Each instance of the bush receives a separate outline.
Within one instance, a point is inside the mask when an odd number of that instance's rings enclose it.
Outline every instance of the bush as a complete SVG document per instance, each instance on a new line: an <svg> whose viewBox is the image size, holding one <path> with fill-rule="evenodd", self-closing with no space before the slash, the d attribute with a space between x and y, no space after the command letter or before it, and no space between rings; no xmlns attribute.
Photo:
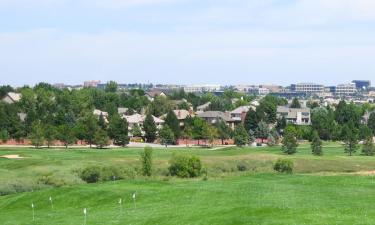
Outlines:
<svg viewBox="0 0 375 225"><path fill-rule="evenodd" d="M170 175L175 176L182 178L191 178L200 176L202 171L202 167L200 159L198 157L194 156L178 155L174 154L171 159L170 162L169 171Z"/></svg>
<svg viewBox="0 0 375 225"><path fill-rule="evenodd" d="M79 175L82 180L88 183L95 183L99 181L100 180L101 172L101 168L97 166L89 166L91 167L87 167L81 171Z"/></svg>
<svg viewBox="0 0 375 225"><path fill-rule="evenodd" d="M289 173L289 174L293 172L293 169L294 165L292 161L287 159L278 159L275 163L273 167L274 170L281 173Z"/></svg>
<svg viewBox="0 0 375 225"><path fill-rule="evenodd" d="M248 170L248 165L244 162L239 162L237 165L237 170L239 171L243 171L241 172L246 171Z"/></svg>
<svg viewBox="0 0 375 225"><path fill-rule="evenodd" d="M55 177L49 174L47 175L45 175L39 178L37 182L39 184L48 185L46 186L60 187L66 185L66 182L62 179Z"/></svg>

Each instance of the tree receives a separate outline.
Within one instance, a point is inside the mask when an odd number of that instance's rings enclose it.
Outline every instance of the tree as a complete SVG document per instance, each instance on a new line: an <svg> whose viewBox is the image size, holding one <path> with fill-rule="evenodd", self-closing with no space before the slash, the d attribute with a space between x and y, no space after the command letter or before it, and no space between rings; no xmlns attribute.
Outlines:
<svg viewBox="0 0 375 225"><path fill-rule="evenodd" d="M373 137L369 137L364 141L362 149L362 154L363 154L367 156L373 156L374 154L374 148Z"/></svg>
<svg viewBox="0 0 375 225"><path fill-rule="evenodd" d="M4 143L8 141L9 139L9 134L7 130L3 129L1 130L0 131L0 140Z"/></svg>
<svg viewBox="0 0 375 225"><path fill-rule="evenodd" d="M107 92L116 93L118 88L118 84L114 81L110 81L108 82L107 83L105 88L105 92Z"/></svg>
<svg viewBox="0 0 375 225"><path fill-rule="evenodd" d="M256 137L262 139L262 143L264 139L267 139L270 133L270 130L267 124L263 121L262 121L258 123L258 126L255 132Z"/></svg>
<svg viewBox="0 0 375 225"><path fill-rule="evenodd" d="M251 108L250 108L248 112L246 114L244 121L244 126L247 131L252 130L254 131L257 127L259 121L258 120L256 112Z"/></svg>
<svg viewBox="0 0 375 225"><path fill-rule="evenodd" d="M169 127L168 125L164 125L162 129L159 131L159 135L161 144L165 145L167 147L169 145L175 144L175 137L173 132Z"/></svg>
<svg viewBox="0 0 375 225"><path fill-rule="evenodd" d="M165 123L172 131L174 135L175 139L177 139L181 136L180 123L178 119L173 110L169 110L165 119Z"/></svg>
<svg viewBox="0 0 375 225"><path fill-rule="evenodd" d="M152 153L153 151L151 147L145 147L144 150L145 151L141 153L140 158L141 156L142 172L143 176L151 176L152 174L153 164L152 157Z"/></svg>
<svg viewBox="0 0 375 225"><path fill-rule="evenodd" d="M148 143L153 143L156 139L157 132L157 128L152 115L151 114L147 114L146 118L145 118L143 126L144 128L145 134L145 138Z"/></svg>
<svg viewBox="0 0 375 225"><path fill-rule="evenodd" d="M98 120L98 124L100 128L105 130L106 128L107 130L107 125L103 114L101 113Z"/></svg>
<svg viewBox="0 0 375 225"><path fill-rule="evenodd" d="M129 143L128 130L128 124L126 120L127 119L122 119L116 112L111 118L109 122L109 127L108 129L109 137L113 139L115 145L122 146L124 147L125 146Z"/></svg>
<svg viewBox="0 0 375 225"><path fill-rule="evenodd" d="M41 123L38 121L34 121L36 122L33 122L30 135L29 134L29 139L30 139L33 146L35 146L35 148L38 148L42 146L44 142L44 132Z"/></svg>
<svg viewBox="0 0 375 225"><path fill-rule="evenodd" d="M292 101L290 108L301 108L301 105L298 99L296 98L295 97Z"/></svg>
<svg viewBox="0 0 375 225"><path fill-rule="evenodd" d="M351 156L352 156L353 153L355 153L358 147L358 138L359 134L358 129L355 128L353 123L351 122L349 123L344 125L342 131L342 137L345 144L345 152L350 154L348 155Z"/></svg>
<svg viewBox="0 0 375 225"><path fill-rule="evenodd" d="M102 129L98 129L95 134L94 137L94 142L97 147L97 148L102 149L106 146L108 146L109 139L108 135L106 131Z"/></svg>
<svg viewBox="0 0 375 225"><path fill-rule="evenodd" d="M236 126L234 133L234 140L235 144L239 147L241 147L249 143L249 136L244 127L241 123L240 125Z"/></svg>
<svg viewBox="0 0 375 225"><path fill-rule="evenodd" d="M62 142L63 142L65 147L68 148L69 145L74 143L76 139L72 128L69 126L65 124L58 126L58 139Z"/></svg>
<svg viewBox="0 0 375 225"><path fill-rule="evenodd" d="M221 140L223 146L224 144L224 140L231 138L233 136L233 132L231 128L227 125L225 121L221 120L218 120L215 125L217 130L217 135Z"/></svg>
<svg viewBox="0 0 375 225"><path fill-rule="evenodd" d="M204 126L205 126L207 122L201 118L197 117L194 117L192 120L192 135L193 139L198 140L198 146L199 144L199 140L203 138L203 132Z"/></svg>
<svg viewBox="0 0 375 225"><path fill-rule="evenodd" d="M44 134L47 144L48 148L50 148L50 147L56 139L57 135L57 132L56 127L50 124L49 124L45 126L44 130Z"/></svg>
<svg viewBox="0 0 375 225"><path fill-rule="evenodd" d="M271 147L276 145L276 140L274 136L270 134L269 133L267 140L267 145Z"/></svg>
<svg viewBox="0 0 375 225"><path fill-rule="evenodd" d="M313 131L313 136L312 140L311 145L312 154L315 155L319 156L323 155L322 146L322 142L317 132L318 131Z"/></svg>
<svg viewBox="0 0 375 225"><path fill-rule="evenodd" d="M275 127L277 131L281 134L282 134L283 130L286 128L287 124L287 122L284 116L283 116L279 118L278 117L277 122Z"/></svg>
<svg viewBox="0 0 375 225"><path fill-rule="evenodd" d="M297 140L296 134L296 130L293 126L289 126L285 129L284 136L282 142L282 148L283 152L289 155L294 154L296 153L298 145Z"/></svg>
<svg viewBox="0 0 375 225"><path fill-rule="evenodd" d="M208 141L211 145L212 147L215 139L218 135L217 136L217 131L215 127L210 124L206 123L204 127L203 128L202 133L202 137L203 139L208 140Z"/></svg>
<svg viewBox="0 0 375 225"><path fill-rule="evenodd" d="M193 133L191 126L189 125L190 126L185 126L184 130L182 131L182 135L181 135L184 140L185 140L186 144L187 147L188 145L187 140L192 138L193 134L192 131Z"/></svg>
<svg viewBox="0 0 375 225"><path fill-rule="evenodd" d="M134 124L131 131L133 137L142 137L142 133L141 129L138 124Z"/></svg>
<svg viewBox="0 0 375 225"><path fill-rule="evenodd" d="M88 112L81 120L80 122L82 122L84 129L85 135L85 139L90 146L91 149L93 143L95 134L96 132L99 128L98 124L97 119L91 112Z"/></svg>
<svg viewBox="0 0 375 225"><path fill-rule="evenodd" d="M249 136L249 143L250 145L254 143L256 141L255 132L253 130L249 130L248 134Z"/></svg>
<svg viewBox="0 0 375 225"><path fill-rule="evenodd" d="M370 129L372 130L373 134L375 134L375 112L372 112L369 117L367 124Z"/></svg>

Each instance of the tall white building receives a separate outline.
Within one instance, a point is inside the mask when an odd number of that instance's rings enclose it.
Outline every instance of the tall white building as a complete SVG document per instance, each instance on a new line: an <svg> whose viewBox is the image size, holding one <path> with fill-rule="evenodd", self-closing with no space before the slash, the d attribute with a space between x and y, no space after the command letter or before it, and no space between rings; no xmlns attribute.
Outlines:
<svg viewBox="0 0 375 225"><path fill-rule="evenodd" d="M300 84L295 84L291 85L291 90L296 92L303 93L320 93L324 92L324 86L320 84L310 83L298 83Z"/></svg>
<svg viewBox="0 0 375 225"><path fill-rule="evenodd" d="M336 93L338 95L351 95L356 93L357 92L356 85L354 83L350 83L348 84L340 84L336 86L335 94Z"/></svg>

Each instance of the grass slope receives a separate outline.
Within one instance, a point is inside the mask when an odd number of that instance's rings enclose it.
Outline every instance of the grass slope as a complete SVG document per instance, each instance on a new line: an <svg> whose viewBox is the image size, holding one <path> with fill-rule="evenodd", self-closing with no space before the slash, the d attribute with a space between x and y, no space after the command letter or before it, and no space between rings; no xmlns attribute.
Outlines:
<svg viewBox="0 0 375 225"><path fill-rule="evenodd" d="M37 192L0 197L1 224L7 225L24 224L57 224L72 225L83 224L83 208L88 208L88 217L87 224L97 225L134 224L166 225L171 224L234 224L283 224L287 225L296 224L375 224L375 209L373 205L375 198L375 184L372 178L355 176L325 176L259 174L251 176L232 177L223 179L204 181L200 180L160 182L144 181L121 182L89 185L81 185L73 187L45 190ZM135 209L130 196L135 190L138 194ZM31 201L35 204L36 221L32 222ZM125 199L122 214L118 202L119 197ZM54 199L54 209L52 210L48 201L50 195Z"/></svg>

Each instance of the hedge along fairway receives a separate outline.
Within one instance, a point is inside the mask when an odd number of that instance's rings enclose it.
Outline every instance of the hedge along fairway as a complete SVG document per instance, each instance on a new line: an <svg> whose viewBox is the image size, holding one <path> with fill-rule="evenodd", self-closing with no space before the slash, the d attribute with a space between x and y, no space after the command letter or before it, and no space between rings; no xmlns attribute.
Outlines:
<svg viewBox="0 0 375 225"><path fill-rule="evenodd" d="M178 180L162 182L142 181L122 181L114 184L110 182L106 183L45 190L34 192L0 197L1 224L7 225L14 224L61 224L72 225L83 224L83 209L87 207L87 224L105 225L120 224L205 224L344 224L375 224L375 209L373 205L375 198L375 184L371 177L349 176L324 176L259 174L251 176L245 176L205 181L201 180ZM137 206L135 210L132 200L132 194L137 191ZM35 222L32 222L31 202L35 203ZM54 198L54 210L50 207L49 196ZM122 198L123 207L122 212L118 203L119 198Z"/></svg>

